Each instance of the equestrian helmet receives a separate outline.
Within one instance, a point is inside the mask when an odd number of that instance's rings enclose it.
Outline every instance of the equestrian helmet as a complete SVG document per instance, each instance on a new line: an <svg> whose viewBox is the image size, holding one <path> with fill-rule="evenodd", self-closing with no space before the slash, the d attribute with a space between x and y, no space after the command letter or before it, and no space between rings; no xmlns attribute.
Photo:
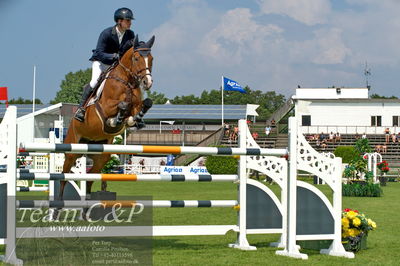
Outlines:
<svg viewBox="0 0 400 266"><path fill-rule="evenodd" d="M127 8L123 7L125 8L120 8L115 11L114 16L114 21L117 22L118 22L119 19L127 19L134 20L133 13L129 8Z"/></svg>

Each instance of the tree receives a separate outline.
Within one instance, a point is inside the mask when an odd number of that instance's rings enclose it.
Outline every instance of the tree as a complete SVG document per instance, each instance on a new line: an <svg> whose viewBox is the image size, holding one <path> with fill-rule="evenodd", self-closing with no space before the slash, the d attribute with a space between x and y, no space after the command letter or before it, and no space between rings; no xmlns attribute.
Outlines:
<svg viewBox="0 0 400 266"><path fill-rule="evenodd" d="M51 103L53 104L61 102L68 103L79 103L81 99L84 86L90 82L91 76L91 69L89 68L85 70L80 70L76 72L72 73L72 72L68 73L62 81L60 86L61 90L58 91L55 98Z"/></svg>
<svg viewBox="0 0 400 266"><path fill-rule="evenodd" d="M163 93L158 93L155 91L149 91L151 90L147 91L147 97L153 100L153 104L165 104L168 100Z"/></svg>
<svg viewBox="0 0 400 266"><path fill-rule="evenodd" d="M33 101L28 99L24 99L21 97L16 98L18 99L11 99L9 102L9 104L33 104ZM41 100L37 98L35 98L35 104L43 104Z"/></svg>
<svg viewBox="0 0 400 266"><path fill-rule="evenodd" d="M398 97L394 96L386 97L388 96L382 96L375 93L376 94L372 94L371 97L371 98L376 99L398 99Z"/></svg>

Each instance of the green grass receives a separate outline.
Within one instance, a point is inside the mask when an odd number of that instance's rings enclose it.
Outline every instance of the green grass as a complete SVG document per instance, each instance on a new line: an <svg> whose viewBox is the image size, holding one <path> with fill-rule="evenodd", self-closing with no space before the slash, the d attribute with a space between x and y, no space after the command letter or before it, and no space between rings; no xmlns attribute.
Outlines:
<svg viewBox="0 0 400 266"><path fill-rule="evenodd" d="M275 255L277 248L269 247L269 243L279 240L279 235L248 235L248 241L257 247L258 251L244 251L228 248L227 244L236 242L236 233L230 232L224 236L154 237L153 242L153 265L400 265L400 232L398 228L400 224L400 208L399 203L400 183L389 183L383 188L384 196L379 198L353 197L343 197L343 208L358 209L376 222L378 226L377 230L370 233L368 237L368 249L358 252L355 259L347 259L322 255L318 251L301 250L309 256L307 262ZM111 191L118 191L118 195L151 195L155 199L178 200L236 199L236 185L228 183L163 183L159 182L135 183L114 182L108 184ZM157 208L153 211L155 225L236 224L236 211L230 208L198 209L194 208L178 209ZM326 186L320 185L319 188L331 198L330 191ZM100 184L96 181L93 191L98 190ZM271 189L277 193L279 188L272 184Z"/></svg>

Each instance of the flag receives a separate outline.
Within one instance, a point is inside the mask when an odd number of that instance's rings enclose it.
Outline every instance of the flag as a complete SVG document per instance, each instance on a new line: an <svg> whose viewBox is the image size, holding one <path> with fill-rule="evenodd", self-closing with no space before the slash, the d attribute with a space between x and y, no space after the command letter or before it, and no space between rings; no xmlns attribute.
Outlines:
<svg viewBox="0 0 400 266"><path fill-rule="evenodd" d="M8 108L8 95L7 91L8 87L0 87L0 100L4 100L6 101L6 105Z"/></svg>
<svg viewBox="0 0 400 266"><path fill-rule="evenodd" d="M242 93L246 93L246 92L242 87L240 84L233 80L229 79L225 77L223 77L223 89L226 91L237 91Z"/></svg>
<svg viewBox="0 0 400 266"><path fill-rule="evenodd" d="M7 87L0 87L0 100L6 100L7 102L8 98Z"/></svg>

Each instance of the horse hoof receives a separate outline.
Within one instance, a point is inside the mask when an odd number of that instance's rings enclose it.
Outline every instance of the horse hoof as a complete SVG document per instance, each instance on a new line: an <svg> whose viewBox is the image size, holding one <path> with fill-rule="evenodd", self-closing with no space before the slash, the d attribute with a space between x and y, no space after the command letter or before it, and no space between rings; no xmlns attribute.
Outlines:
<svg viewBox="0 0 400 266"><path fill-rule="evenodd" d="M128 117L127 122L126 122L129 127L132 127L135 123L134 117L133 116L129 116L131 117Z"/></svg>
<svg viewBox="0 0 400 266"><path fill-rule="evenodd" d="M115 118L111 118L107 119L107 122L106 122L108 126L112 127L116 127L117 123L117 119Z"/></svg>

